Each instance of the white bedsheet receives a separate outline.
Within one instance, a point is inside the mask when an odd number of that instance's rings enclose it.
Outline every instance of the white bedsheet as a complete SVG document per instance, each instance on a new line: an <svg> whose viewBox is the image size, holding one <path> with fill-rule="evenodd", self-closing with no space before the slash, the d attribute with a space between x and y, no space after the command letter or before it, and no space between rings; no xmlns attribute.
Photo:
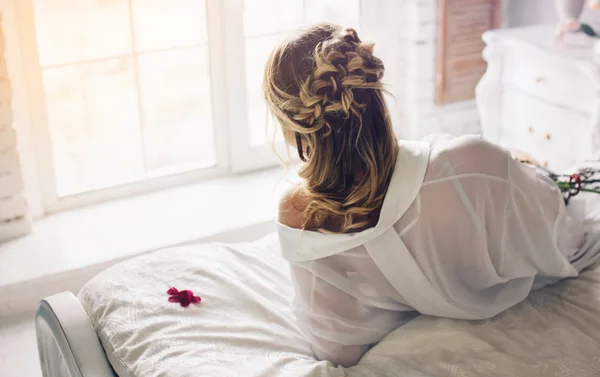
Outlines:
<svg viewBox="0 0 600 377"><path fill-rule="evenodd" d="M230 245L196 245L163 250L122 263L103 272L84 286L78 296L96 329L113 367L120 377L178 376L241 376L264 377L287 376L544 376L600 376L600 268L592 268L576 279L565 281L532 294L526 301L491 320L478 322L450 320L421 316L390 334L367 354L357 366L349 369L335 368L329 363L314 360L307 342L302 338L288 307L293 294L287 264L280 256L275 234L250 244ZM184 308L167 301L169 284L181 289L190 289L203 298L201 305Z"/></svg>

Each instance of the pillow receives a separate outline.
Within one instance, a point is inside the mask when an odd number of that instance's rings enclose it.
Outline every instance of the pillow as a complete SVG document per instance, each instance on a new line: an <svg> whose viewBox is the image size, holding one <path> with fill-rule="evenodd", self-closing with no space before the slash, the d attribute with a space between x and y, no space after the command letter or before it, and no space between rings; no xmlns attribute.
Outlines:
<svg viewBox="0 0 600 377"><path fill-rule="evenodd" d="M162 250L121 263L106 270L87 283L80 291L78 297L89 316L113 367L120 377L177 376L260 376L271 377L281 375L299 376L328 375L326 369L335 369L328 363L314 361L310 347L297 328L288 304L293 294L287 263L280 256L276 234L252 243L229 245L220 244L194 245ZM191 290L202 299L200 304L183 307L178 303L169 303L167 291L170 286Z"/></svg>

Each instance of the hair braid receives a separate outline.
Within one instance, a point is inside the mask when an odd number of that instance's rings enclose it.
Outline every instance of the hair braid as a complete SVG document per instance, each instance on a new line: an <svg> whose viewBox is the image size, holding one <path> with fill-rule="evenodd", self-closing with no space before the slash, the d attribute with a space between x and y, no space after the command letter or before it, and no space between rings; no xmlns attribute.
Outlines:
<svg viewBox="0 0 600 377"><path fill-rule="evenodd" d="M313 54L315 65L314 72L306 78L300 89L300 98L303 105L297 109L293 119L302 123L307 126L303 133L316 132L326 125L329 131L331 126L326 119L328 115L342 116L345 120L353 114L360 118L360 109L365 106L355 100L354 91L362 89L382 89L383 85L380 81L384 72L382 61L372 55L372 44L361 42L353 28L344 29L331 39L320 43L315 48Z"/></svg>
<svg viewBox="0 0 600 377"><path fill-rule="evenodd" d="M306 181L305 193L309 201L304 211L305 227L325 232L324 224L332 217L341 219L341 232L360 229L368 224L367 217L381 206L396 158L397 144L390 124L388 111L383 96L384 86L381 80L384 74L384 66L381 60L373 55L374 43L361 41L354 29L327 24L314 26L293 39L286 41L274 50L265 69L264 94L270 110L285 130L295 133L295 140L300 158L305 162L299 173Z"/></svg>

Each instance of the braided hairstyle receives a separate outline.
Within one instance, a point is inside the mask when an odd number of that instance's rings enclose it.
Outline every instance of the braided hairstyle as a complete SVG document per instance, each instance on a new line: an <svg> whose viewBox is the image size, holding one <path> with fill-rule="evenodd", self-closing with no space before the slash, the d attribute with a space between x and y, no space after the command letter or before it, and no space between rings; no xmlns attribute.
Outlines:
<svg viewBox="0 0 600 377"><path fill-rule="evenodd" d="M307 205L304 211L303 229L328 232L333 219L340 219L336 232L349 232L364 229L372 222L372 217L381 207L395 163L398 147L390 122L388 110L383 96L384 86L381 80L384 73L384 66L381 60L373 55L374 43L361 41L354 29L328 24L319 24L301 32L295 37L284 41L274 49L266 65L263 89L268 108L280 125L288 142L292 141L297 148L300 159L305 161L298 174L305 180L303 196L307 198Z"/></svg>

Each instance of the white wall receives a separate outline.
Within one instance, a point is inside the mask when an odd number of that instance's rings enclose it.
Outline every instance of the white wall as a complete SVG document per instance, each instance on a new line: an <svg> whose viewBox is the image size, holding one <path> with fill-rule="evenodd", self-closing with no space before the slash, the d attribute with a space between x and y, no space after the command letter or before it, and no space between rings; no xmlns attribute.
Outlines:
<svg viewBox="0 0 600 377"><path fill-rule="evenodd" d="M507 11L508 26L515 27L531 25L554 24L558 21L554 0L508 0ZM600 11L590 9L586 4L581 20L585 22L592 22L595 24L600 24Z"/></svg>
<svg viewBox="0 0 600 377"><path fill-rule="evenodd" d="M23 182L25 187L24 193L27 200L31 216L37 218L43 216L43 207L38 178L35 153L32 135L32 124L27 101L26 88L26 80L23 70L22 54L17 19L16 0L0 0L0 9L2 16L2 23L5 48L5 55L8 71L12 84L12 98L11 105L13 112L13 126L16 131Z"/></svg>
<svg viewBox="0 0 600 377"><path fill-rule="evenodd" d="M417 139L432 133L448 133L456 135L479 132L479 117L473 101L469 101L443 106L435 106L438 18L438 0L378 0L375 6L371 6L374 2L368 2L365 8L366 27L364 31L367 38L376 40L376 55L380 56L386 66L385 82L389 85L389 89L395 98L389 101L391 106L394 128L402 139Z"/></svg>
<svg viewBox="0 0 600 377"><path fill-rule="evenodd" d="M427 134L439 132L453 134L476 133L480 132L478 111L472 101L442 106L435 106L435 64L437 60L438 8L439 0L380 0L382 4L386 4L386 21L379 23L386 28L377 38L392 39L398 53L391 57L394 63L393 67L398 72L390 84L399 103L395 110L395 128L402 137L412 139L419 138ZM530 25L557 23L557 14L554 0L504 0L504 13L503 26L508 27L520 27ZM592 24L600 29L600 11L591 10L586 5L581 19ZM390 15L394 15L395 21L389 22Z"/></svg>
<svg viewBox="0 0 600 377"><path fill-rule="evenodd" d="M509 27L514 27L538 24L549 24L556 23L557 19L556 12L554 4L554 0L504 0L508 1L507 10L507 19Z"/></svg>

